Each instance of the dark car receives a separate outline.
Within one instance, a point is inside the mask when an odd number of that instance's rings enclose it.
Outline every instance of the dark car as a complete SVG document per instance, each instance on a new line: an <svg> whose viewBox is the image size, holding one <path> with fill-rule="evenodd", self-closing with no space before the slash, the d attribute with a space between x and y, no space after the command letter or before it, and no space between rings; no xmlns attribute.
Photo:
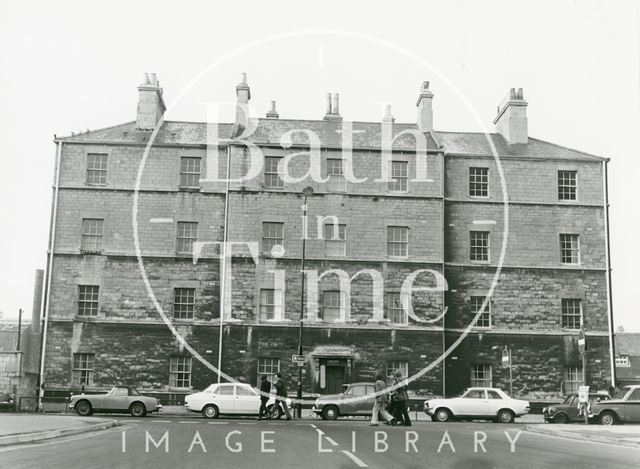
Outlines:
<svg viewBox="0 0 640 469"><path fill-rule="evenodd" d="M361 382L345 385L344 391L339 394L335 394L323 395L316 400L312 411L326 420L334 420L341 416L365 416L370 417L372 413L373 403L373 396L369 397L365 396L374 394L375 383L370 382Z"/></svg>
<svg viewBox="0 0 640 469"><path fill-rule="evenodd" d="M629 385L617 390L610 400L594 403L591 407L591 413L596 420L605 425L612 425L618 423L640 423L640 385Z"/></svg>
<svg viewBox="0 0 640 469"><path fill-rule="evenodd" d="M551 405L543 408L543 414L546 422L555 423L565 423L579 421L583 421L584 417L579 414L578 405L579 401L577 393L571 393L566 397L564 401L558 404ZM592 405L597 402L608 400L611 398L606 392L596 392L592 393L589 393L589 403Z"/></svg>
<svg viewBox="0 0 640 469"><path fill-rule="evenodd" d="M5 392L0 392L0 411L9 411L13 412L16 411L16 403L13 395Z"/></svg>

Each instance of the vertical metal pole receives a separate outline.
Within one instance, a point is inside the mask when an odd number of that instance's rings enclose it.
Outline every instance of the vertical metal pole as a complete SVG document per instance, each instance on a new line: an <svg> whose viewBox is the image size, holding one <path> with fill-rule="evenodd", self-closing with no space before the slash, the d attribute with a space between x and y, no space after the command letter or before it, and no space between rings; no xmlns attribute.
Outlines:
<svg viewBox="0 0 640 469"><path fill-rule="evenodd" d="M225 202L222 254L222 263L220 277L219 333L218 356L218 364L217 383L221 383L222 358L223 346L224 318L226 295L225 297L226 284L227 252L226 250L228 238L229 210L230 184L230 178L231 144L229 143L227 147Z"/></svg>
<svg viewBox="0 0 640 469"><path fill-rule="evenodd" d="M304 286L305 278L305 256L306 246L307 224L307 197L305 194L303 203L302 238L301 272L301 294L300 311L299 334L299 341L298 354L303 355L303 329L304 307L304 302L305 290ZM302 366L298 365L299 367L297 389L297 398L299 402L297 406L297 417L302 418L302 405L300 401L302 398Z"/></svg>
<svg viewBox="0 0 640 469"><path fill-rule="evenodd" d="M508 350L509 354L509 378L510 392L510 396L513 397L513 385L512 366L512 360L511 349L509 346Z"/></svg>
<svg viewBox="0 0 640 469"><path fill-rule="evenodd" d="M18 326L17 339L17 343L16 350L19 352L21 348L21 333L22 317L22 313L23 313L22 309L19 309Z"/></svg>
<svg viewBox="0 0 640 469"><path fill-rule="evenodd" d="M607 275L606 281L608 297L608 318L610 350L610 362L611 386L616 387L615 348L615 335L613 309L611 267L610 236L610 232L609 228L610 224L609 213L608 177L608 160L603 161L603 178L605 202L604 206L605 212L606 253Z"/></svg>
<svg viewBox="0 0 640 469"><path fill-rule="evenodd" d="M582 369L583 377L582 382L583 386L586 386L586 350L581 354L582 360ZM587 402L584 403L583 406L584 421L585 425L588 425L588 393L587 395Z"/></svg>

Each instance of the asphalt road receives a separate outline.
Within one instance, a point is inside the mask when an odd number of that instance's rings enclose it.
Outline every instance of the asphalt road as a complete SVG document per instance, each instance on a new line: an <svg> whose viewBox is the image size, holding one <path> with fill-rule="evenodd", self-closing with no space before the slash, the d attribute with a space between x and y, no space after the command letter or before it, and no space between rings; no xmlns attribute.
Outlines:
<svg viewBox="0 0 640 469"><path fill-rule="evenodd" d="M113 429L28 445L0 448L0 468L25 468L68 469L79 468L230 468L234 469L270 467L283 468L429 468L573 468L638 468L640 449L579 441L524 432L519 424L506 425L462 422L441 424L429 422L416 422L413 427L370 427L365 420L349 420L329 422L311 420L265 421L234 419L206 420L200 417L136 419L121 417L122 425Z"/></svg>

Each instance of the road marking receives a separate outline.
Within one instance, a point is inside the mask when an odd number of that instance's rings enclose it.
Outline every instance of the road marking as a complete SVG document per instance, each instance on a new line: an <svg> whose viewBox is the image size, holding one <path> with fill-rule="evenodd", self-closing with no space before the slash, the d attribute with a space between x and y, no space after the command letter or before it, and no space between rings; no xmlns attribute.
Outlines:
<svg viewBox="0 0 640 469"><path fill-rule="evenodd" d="M349 451L347 450L342 450L342 452L346 455L354 462L360 467L367 467L369 466L365 463L359 458Z"/></svg>
<svg viewBox="0 0 640 469"><path fill-rule="evenodd" d="M155 422L162 423L171 423L171 421L169 420L154 420Z"/></svg>
<svg viewBox="0 0 640 469"><path fill-rule="evenodd" d="M309 424L312 428L317 429L317 426L313 424Z"/></svg>
<svg viewBox="0 0 640 469"><path fill-rule="evenodd" d="M209 425L225 425L229 423L230 422L208 422Z"/></svg>
<svg viewBox="0 0 640 469"><path fill-rule="evenodd" d="M192 421L179 421L179 423L184 424L190 424L194 422Z"/></svg>
<svg viewBox="0 0 640 469"><path fill-rule="evenodd" d="M338 443L334 440L331 438L327 436L325 436L325 438L330 444L334 446L338 446Z"/></svg>
<svg viewBox="0 0 640 469"><path fill-rule="evenodd" d="M256 425L256 422L240 422L239 425Z"/></svg>

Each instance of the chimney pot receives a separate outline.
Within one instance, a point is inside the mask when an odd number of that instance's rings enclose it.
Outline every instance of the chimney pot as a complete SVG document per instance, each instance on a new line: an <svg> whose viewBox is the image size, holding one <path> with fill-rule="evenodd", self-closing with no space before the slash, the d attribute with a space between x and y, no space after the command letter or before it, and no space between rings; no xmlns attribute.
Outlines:
<svg viewBox="0 0 640 469"><path fill-rule="evenodd" d="M340 115L339 108L339 93L334 93L333 97L332 114L338 115L339 116Z"/></svg>
<svg viewBox="0 0 640 469"><path fill-rule="evenodd" d="M241 84L246 85L247 83L247 74L246 72L242 72L241 75Z"/></svg>
<svg viewBox="0 0 640 469"><path fill-rule="evenodd" d="M271 106L270 110L266 113L266 117L269 118L279 118L279 115L276 109L276 101L274 100L271 101Z"/></svg>
<svg viewBox="0 0 640 469"><path fill-rule="evenodd" d="M385 122L393 122L396 120L395 119L392 114L391 109L391 105L389 104L388 103L385 107L385 112L382 121Z"/></svg>

